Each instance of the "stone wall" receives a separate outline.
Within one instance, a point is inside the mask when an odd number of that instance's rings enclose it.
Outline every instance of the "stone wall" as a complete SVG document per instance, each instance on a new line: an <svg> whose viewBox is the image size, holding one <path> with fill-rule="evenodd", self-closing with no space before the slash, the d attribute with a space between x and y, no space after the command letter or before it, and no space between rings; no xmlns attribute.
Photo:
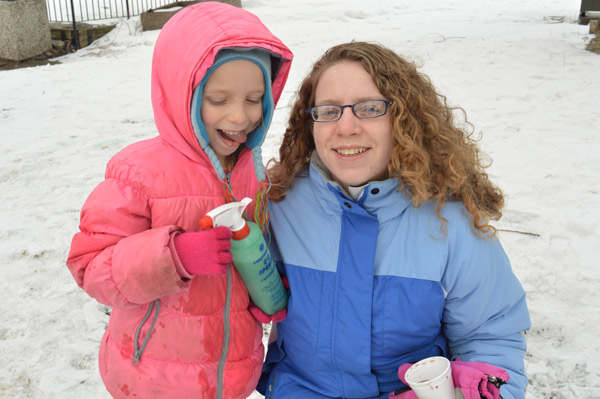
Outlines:
<svg viewBox="0 0 600 399"><path fill-rule="evenodd" d="M16 61L24 60L42 54L51 48L51 37L46 5L45 0L0 0L0 58Z"/></svg>

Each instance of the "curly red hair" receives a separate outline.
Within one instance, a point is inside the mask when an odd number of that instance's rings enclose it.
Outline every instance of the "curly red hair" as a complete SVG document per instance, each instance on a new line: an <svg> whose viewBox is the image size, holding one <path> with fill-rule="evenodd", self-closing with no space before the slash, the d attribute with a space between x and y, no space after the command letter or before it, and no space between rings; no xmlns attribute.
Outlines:
<svg viewBox="0 0 600 399"><path fill-rule="evenodd" d="M438 93L427 76L418 72L415 64L404 59L393 51L378 44L362 42L351 42L332 47L315 63L311 72L302 82L291 110L288 123L279 152L279 161L271 159L269 163L272 186L269 195L273 201L281 201L293 185L295 177L308 165L315 146L312 134L313 122L306 110L315 105L315 89L323 72L333 65L343 61L359 62L371 76L375 84L384 97L392 102L389 108L394 146L392 156L388 166L388 175L398 178L400 182L400 190L407 189L415 208L430 200L438 203L437 214L442 221L442 230L446 228L446 221L440 214L447 201L460 201L473 216L473 227L483 233L496 232L495 228L488 222L500 219L504 200L503 194L490 180L485 170L489 165L472 137L473 128L466 118L466 114L461 107L449 107L446 97ZM464 120L464 127L456 127L455 112L461 113Z"/></svg>

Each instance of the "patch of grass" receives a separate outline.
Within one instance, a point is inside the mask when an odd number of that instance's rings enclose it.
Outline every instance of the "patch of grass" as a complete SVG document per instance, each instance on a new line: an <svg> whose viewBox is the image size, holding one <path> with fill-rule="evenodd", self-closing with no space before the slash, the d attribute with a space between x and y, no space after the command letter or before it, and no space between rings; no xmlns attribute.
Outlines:
<svg viewBox="0 0 600 399"><path fill-rule="evenodd" d="M588 44L587 43L586 50L599 54L600 54L600 37L597 33Z"/></svg>

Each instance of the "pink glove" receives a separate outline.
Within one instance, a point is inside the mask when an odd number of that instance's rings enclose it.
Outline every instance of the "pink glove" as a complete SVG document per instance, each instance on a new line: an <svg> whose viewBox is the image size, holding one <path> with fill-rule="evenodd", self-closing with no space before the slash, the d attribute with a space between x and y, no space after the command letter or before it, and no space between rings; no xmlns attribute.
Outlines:
<svg viewBox="0 0 600 399"><path fill-rule="evenodd" d="M272 315L268 315L255 305L251 301L248 309L249 309L253 316L263 324L267 324L272 321L277 322L284 320L287 315L287 307L278 312Z"/></svg>
<svg viewBox="0 0 600 399"><path fill-rule="evenodd" d="M505 370L487 363L477 362L464 362L457 358L451 362L452 375L455 387L460 387L463 393L464 399L478 399L482 398L489 399L500 399L500 386L504 385L509 379L509 375Z"/></svg>
<svg viewBox="0 0 600 399"><path fill-rule="evenodd" d="M179 234L174 238L173 243L174 248L177 255L175 261L179 261L186 272L192 275L196 274L209 275L221 275L226 273L228 264L232 261L231 246L230 240L232 236L232 232L226 227L221 226L197 232L187 232Z"/></svg>
<svg viewBox="0 0 600 399"><path fill-rule="evenodd" d="M272 315L268 315L258 308L250 299L249 310L257 320L264 324L268 324L272 321L277 322L284 320L287 315L287 307L278 312ZM283 284L286 290L289 290L289 283L287 277L283 276L282 279Z"/></svg>
<svg viewBox="0 0 600 399"><path fill-rule="evenodd" d="M464 362L457 358L457 359L451 362L452 376L455 387L460 388L465 399L501 399L500 394L500 387L510 379L509 374L504 370L500 368L486 363L478 362ZM398 374L399 379L406 384L405 375L406 371L412 366L412 363L405 363L399 367ZM405 399L418 399L412 390L394 397L392 392L388 398Z"/></svg>
<svg viewBox="0 0 600 399"><path fill-rule="evenodd" d="M413 390L409 388L408 388L396 391L389 394L388 399L419 399ZM409 365L413 365L411 364L409 363Z"/></svg>

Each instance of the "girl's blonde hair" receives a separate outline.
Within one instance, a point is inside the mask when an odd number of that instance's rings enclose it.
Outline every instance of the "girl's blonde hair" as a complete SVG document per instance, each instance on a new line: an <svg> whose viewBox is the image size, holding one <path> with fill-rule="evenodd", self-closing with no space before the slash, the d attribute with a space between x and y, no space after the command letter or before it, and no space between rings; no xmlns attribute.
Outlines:
<svg viewBox="0 0 600 399"><path fill-rule="evenodd" d="M408 62L391 50L377 44L362 42L351 42L332 47L315 63L312 70L302 83L291 111L286 131L279 152L279 162L271 158L269 171L273 185L268 196L274 201L281 201L292 186L297 175L310 161L310 156L315 147L312 134L313 122L306 110L315 105L315 89L323 72L333 65L343 61L359 62L370 75L378 89L386 99L392 102L389 108L394 148L388 167L388 175L400 179L400 189L406 189L415 208L430 200L438 203L437 214L442 222L442 230L446 229L446 221L440 214L447 201L460 201L473 216L473 227L483 233L496 232L490 221L500 219L504 200L502 192L490 181L485 169L490 165L484 162L484 157L472 137L473 129L462 108L449 106L445 96L438 94L428 77L418 72L414 63ZM455 127L454 111L462 113L466 128Z"/></svg>

